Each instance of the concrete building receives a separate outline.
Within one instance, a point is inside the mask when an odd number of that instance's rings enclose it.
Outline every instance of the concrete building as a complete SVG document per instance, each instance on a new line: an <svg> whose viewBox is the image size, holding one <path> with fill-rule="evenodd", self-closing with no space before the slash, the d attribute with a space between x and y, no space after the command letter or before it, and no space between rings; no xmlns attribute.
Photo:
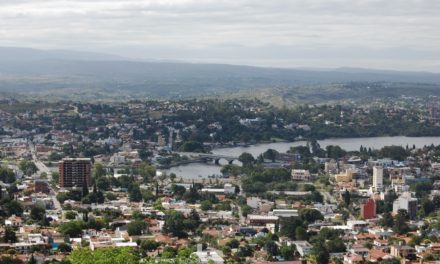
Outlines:
<svg viewBox="0 0 440 264"><path fill-rule="evenodd" d="M312 179L311 176L310 172L307 170L293 169L291 173L292 179L292 180L297 181L310 181Z"/></svg>
<svg viewBox="0 0 440 264"><path fill-rule="evenodd" d="M302 258L303 257L307 255L311 252L313 247L309 242L305 241L294 241L293 243L296 247L296 249Z"/></svg>
<svg viewBox="0 0 440 264"><path fill-rule="evenodd" d="M272 211L272 215L280 217L288 218L289 217L298 217L299 215L298 210L294 209L275 209Z"/></svg>
<svg viewBox="0 0 440 264"><path fill-rule="evenodd" d="M76 187L91 186L91 168L92 166L91 159L87 158L66 158L59 162L59 183L60 187L67 188Z"/></svg>
<svg viewBox="0 0 440 264"><path fill-rule="evenodd" d="M376 205L374 199L369 198L360 205L361 215L362 218L365 219L371 219L376 217Z"/></svg>
<svg viewBox="0 0 440 264"><path fill-rule="evenodd" d="M383 167L378 166L374 166L373 169L373 190L377 192L383 190Z"/></svg>
<svg viewBox="0 0 440 264"><path fill-rule="evenodd" d="M204 264L212 263L216 264L220 264L224 263L224 261L222 257L215 251L211 250L205 251L199 251L199 250L191 254L195 255L197 258L197 263Z"/></svg>
<svg viewBox="0 0 440 264"><path fill-rule="evenodd" d="M262 215L248 215L247 218L249 224L252 225L265 225L270 223L275 224L278 222L279 218L278 216Z"/></svg>
<svg viewBox="0 0 440 264"><path fill-rule="evenodd" d="M397 215L398 211L402 209L407 211L408 215L410 219L415 219L417 215L417 198L412 198L410 192L403 192L402 195L393 202L393 213Z"/></svg>
<svg viewBox="0 0 440 264"><path fill-rule="evenodd" d="M334 175L335 181L338 183L346 183L351 182L353 178L353 174L354 174L352 170L346 170L345 173L342 173Z"/></svg>

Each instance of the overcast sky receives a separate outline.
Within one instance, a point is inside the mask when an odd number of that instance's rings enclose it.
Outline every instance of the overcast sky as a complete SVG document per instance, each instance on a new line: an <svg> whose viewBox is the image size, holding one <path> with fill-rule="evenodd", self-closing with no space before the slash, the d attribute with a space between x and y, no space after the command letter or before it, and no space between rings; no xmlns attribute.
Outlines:
<svg viewBox="0 0 440 264"><path fill-rule="evenodd" d="M49 49L69 49L104 52L140 59L163 59L271 66L276 67L312 67L316 68L347 67L440 71L440 0L434 0L155 0L104 0L0 0L0 46L13 46Z"/></svg>

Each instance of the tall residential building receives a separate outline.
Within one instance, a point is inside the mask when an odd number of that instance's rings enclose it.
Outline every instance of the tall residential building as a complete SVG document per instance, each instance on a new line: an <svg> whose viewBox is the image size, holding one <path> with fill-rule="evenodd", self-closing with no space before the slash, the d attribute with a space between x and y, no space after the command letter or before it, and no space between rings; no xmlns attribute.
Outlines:
<svg viewBox="0 0 440 264"><path fill-rule="evenodd" d="M59 162L59 183L60 187L70 188L71 187L83 187L84 185L91 186L91 168L92 166L91 159L87 158L66 158Z"/></svg>
<svg viewBox="0 0 440 264"><path fill-rule="evenodd" d="M406 192L399 196L393 203L393 214L397 214L400 209L406 210L410 219L415 219L417 215L417 198L412 198L410 192Z"/></svg>
<svg viewBox="0 0 440 264"><path fill-rule="evenodd" d="M373 169L373 186L374 191L379 191L383 190L383 167L378 166L374 166Z"/></svg>
<svg viewBox="0 0 440 264"><path fill-rule="evenodd" d="M364 219L371 219L376 217L376 207L374 199L369 198L361 204L360 208L361 210L361 217Z"/></svg>

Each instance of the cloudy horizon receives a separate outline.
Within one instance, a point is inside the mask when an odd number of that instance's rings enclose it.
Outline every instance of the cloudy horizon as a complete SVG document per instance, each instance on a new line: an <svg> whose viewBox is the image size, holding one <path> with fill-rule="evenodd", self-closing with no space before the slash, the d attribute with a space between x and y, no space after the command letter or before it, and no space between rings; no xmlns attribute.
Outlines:
<svg viewBox="0 0 440 264"><path fill-rule="evenodd" d="M440 72L440 36L438 29L440 25L440 2L432 0L374 0L313 0L309 1L289 0L256 1L246 0L163 0L159 1L145 0L72 1L42 0L0 1L0 46L29 47L41 49L66 49L110 53L134 59L155 59L296 68L326 68L351 67Z"/></svg>

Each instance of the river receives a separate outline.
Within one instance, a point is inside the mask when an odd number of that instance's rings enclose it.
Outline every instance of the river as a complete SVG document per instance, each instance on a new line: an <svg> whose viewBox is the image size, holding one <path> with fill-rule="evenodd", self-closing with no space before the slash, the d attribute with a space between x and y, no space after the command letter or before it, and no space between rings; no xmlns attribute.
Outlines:
<svg viewBox="0 0 440 264"><path fill-rule="evenodd" d="M396 137L382 137L360 138L343 138L319 140L318 142L322 148L324 148L329 145L338 145L342 148L348 151L352 151L359 150L360 146L375 149L379 149L385 146L396 145L406 147L407 144L410 148L414 145L417 147L422 147L426 145L440 145L440 137L410 137L398 136ZM296 142L282 142L258 144L245 147L236 147L220 148L212 150L212 153L221 155L238 156L245 152L251 153L255 157L264 152L269 148L274 149L281 153L285 153L292 146L306 145L306 141L298 141ZM220 171L221 167L213 164L196 164L195 163L175 167L165 170L166 173L175 173L179 179L181 177L187 179L206 177L210 175L221 175Z"/></svg>

